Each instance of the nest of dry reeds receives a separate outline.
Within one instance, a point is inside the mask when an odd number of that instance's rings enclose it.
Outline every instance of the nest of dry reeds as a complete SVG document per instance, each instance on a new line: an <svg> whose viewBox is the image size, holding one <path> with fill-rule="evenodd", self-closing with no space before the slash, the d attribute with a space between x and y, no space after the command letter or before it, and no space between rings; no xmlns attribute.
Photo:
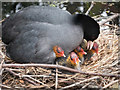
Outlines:
<svg viewBox="0 0 120 90"><path fill-rule="evenodd" d="M119 84L119 77L116 77L120 72L119 73L119 68L118 63L119 63L118 58L119 50L118 46L119 42L118 35L116 35L116 32L118 28L116 25L111 25L105 24L100 26L102 27L100 28L107 27L105 26L109 27L105 30L101 30L99 37L96 41L99 45L99 53L98 55L94 55L90 60L85 62L81 67L81 71L89 73L93 73L93 74L86 74L80 73L68 74L62 73L58 68L57 70L53 69L46 68L33 66L29 67L24 67L2 67L6 64L17 64L11 60L6 56L5 52L6 52L5 48L5 44L0 40L0 56L1 60L0 71L0 81L1 79L0 86L3 88L30 88L49 89L73 89L80 89L82 90L84 88L97 88L101 89L106 88L118 88ZM109 74L116 75L116 76L109 76ZM97 74L99 75L94 75L94 73L99 73ZM106 75L101 75L103 74L108 74Z"/></svg>

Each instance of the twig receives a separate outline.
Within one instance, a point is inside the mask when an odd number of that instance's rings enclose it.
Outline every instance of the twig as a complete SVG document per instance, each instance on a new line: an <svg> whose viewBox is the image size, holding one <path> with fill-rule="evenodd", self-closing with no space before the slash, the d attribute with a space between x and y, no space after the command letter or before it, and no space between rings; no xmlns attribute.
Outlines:
<svg viewBox="0 0 120 90"><path fill-rule="evenodd" d="M113 81L103 87L104 88L106 88L118 82L120 80L116 80L114 81Z"/></svg>
<svg viewBox="0 0 120 90"><path fill-rule="evenodd" d="M55 90L57 90L58 84L58 69L56 67L56 79L55 86ZM56 62L56 65L58 65L58 62Z"/></svg>
<svg viewBox="0 0 120 90"><path fill-rule="evenodd" d="M77 77L78 74L75 74L75 75L68 77L70 78L64 79L59 80L59 82L63 82L71 79Z"/></svg>
<svg viewBox="0 0 120 90"><path fill-rule="evenodd" d="M0 84L0 87L7 88L11 88L11 87L4 85ZM1 90L2 90L2 89L1 88Z"/></svg>
<svg viewBox="0 0 120 90"><path fill-rule="evenodd" d="M51 73L52 72L43 68L39 68L41 67L37 68L36 68L38 72L43 71L47 73Z"/></svg>
<svg viewBox="0 0 120 90"><path fill-rule="evenodd" d="M90 6L86 13L84 14L87 15L88 15L90 11L93 7L95 3L93 2L95 1L92 1Z"/></svg>
<svg viewBox="0 0 120 90"><path fill-rule="evenodd" d="M45 78L50 77L52 76L40 75L23 75L20 77L44 77Z"/></svg>
<svg viewBox="0 0 120 90"><path fill-rule="evenodd" d="M105 16L103 17L99 17L97 18L93 17L95 21L99 21L100 20L109 18L111 16Z"/></svg>
<svg viewBox="0 0 120 90"><path fill-rule="evenodd" d="M25 70L23 69L14 69L10 68L10 70L17 72L23 72Z"/></svg>
<svg viewBox="0 0 120 90"><path fill-rule="evenodd" d="M36 86L38 86L40 85L31 80L27 78L22 78L25 80L31 83Z"/></svg>
<svg viewBox="0 0 120 90"><path fill-rule="evenodd" d="M59 65L47 64L3 64L2 66L3 68L14 67L38 67L51 68L56 68L69 71L71 72L84 74L88 75L101 76L114 77L120 77L120 75L109 74L99 73L91 73L80 71L70 68Z"/></svg>
<svg viewBox="0 0 120 90"><path fill-rule="evenodd" d="M103 25L112 27L116 28L120 28L119 27L115 25L107 24L106 23Z"/></svg>
<svg viewBox="0 0 120 90"><path fill-rule="evenodd" d="M33 88L33 90L37 89L40 90L44 90L39 88L44 88L44 86L42 85L37 86L31 85L31 86L27 88L29 88L32 90ZM50 90L52 90L51 88ZM28 90L29 90L30 89L28 89ZM48 88L48 90L49 90L49 89Z"/></svg>
<svg viewBox="0 0 120 90"><path fill-rule="evenodd" d="M5 62L4 61L5 56L2 51L1 49L0 52L0 53L2 56L0 64L0 83L2 86L2 73L4 69L3 70L2 66ZM1 90L1 86L0 88Z"/></svg>
<svg viewBox="0 0 120 90"><path fill-rule="evenodd" d="M70 88L78 85L82 83L84 83L90 81L94 79L98 79L100 77L96 76L97 77L94 77L87 79L84 80L73 84L62 88L58 90L62 90Z"/></svg>
<svg viewBox="0 0 120 90"><path fill-rule="evenodd" d="M2 77L1 79L2 75L2 71L4 70L2 67L2 66L4 63L4 59L3 59L0 64L0 82L2 85L2 79L1 81Z"/></svg>
<svg viewBox="0 0 120 90"><path fill-rule="evenodd" d="M5 70L9 71L9 72L15 76L19 77L20 78L22 77L18 74L10 70L11 69L6 68ZM22 78L25 80L37 86L38 85L40 85L36 83L27 78Z"/></svg>
<svg viewBox="0 0 120 90"><path fill-rule="evenodd" d="M108 66L108 67L112 67L120 63L118 59L117 61L116 61Z"/></svg>
<svg viewBox="0 0 120 90"><path fill-rule="evenodd" d="M33 78L29 76L29 78L35 81L36 82L37 82L41 84L45 87L51 88L49 86L40 81Z"/></svg>
<svg viewBox="0 0 120 90"><path fill-rule="evenodd" d="M90 86L91 82L87 83L86 85L82 86L83 87L79 90L84 90L84 88L86 88L89 84Z"/></svg>
<svg viewBox="0 0 120 90"><path fill-rule="evenodd" d="M120 71L114 71L116 72L112 72L112 74L116 74L120 73Z"/></svg>
<svg viewBox="0 0 120 90"><path fill-rule="evenodd" d="M106 23L107 22L108 22L115 18L119 16L118 12L117 14L115 14L111 16L107 19L104 21L98 24L100 25L100 26Z"/></svg>

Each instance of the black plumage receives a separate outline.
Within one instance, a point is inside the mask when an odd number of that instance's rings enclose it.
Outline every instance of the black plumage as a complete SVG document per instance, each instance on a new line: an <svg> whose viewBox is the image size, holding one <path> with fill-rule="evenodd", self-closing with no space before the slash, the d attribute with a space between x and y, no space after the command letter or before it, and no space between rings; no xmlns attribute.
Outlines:
<svg viewBox="0 0 120 90"><path fill-rule="evenodd" d="M88 16L79 14L77 15L72 15L68 12L55 7L45 6L31 6L26 8L12 15L5 20L2 24L2 41L7 44L7 52L13 60L17 61L18 62L23 62L46 63L54 63L55 59L55 55L53 53L53 47L57 45L58 46L62 47L62 48L65 52L65 54L67 54L76 48L82 41L83 37L87 40L94 40L98 37L99 33L99 25L93 19Z"/></svg>

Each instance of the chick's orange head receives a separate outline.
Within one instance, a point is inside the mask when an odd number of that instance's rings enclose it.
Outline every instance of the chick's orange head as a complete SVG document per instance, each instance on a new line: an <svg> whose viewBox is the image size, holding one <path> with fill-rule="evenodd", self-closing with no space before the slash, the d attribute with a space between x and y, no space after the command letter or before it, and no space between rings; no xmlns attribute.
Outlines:
<svg viewBox="0 0 120 90"><path fill-rule="evenodd" d="M56 55L56 57L66 57L64 53L64 51L61 47L57 46L54 46L53 49Z"/></svg>
<svg viewBox="0 0 120 90"><path fill-rule="evenodd" d="M76 49L78 53L82 54L83 55L87 54L86 53L79 45Z"/></svg>
<svg viewBox="0 0 120 90"><path fill-rule="evenodd" d="M74 66L75 65L79 64L80 61L77 55L75 54L77 53L71 52L70 56L71 62Z"/></svg>

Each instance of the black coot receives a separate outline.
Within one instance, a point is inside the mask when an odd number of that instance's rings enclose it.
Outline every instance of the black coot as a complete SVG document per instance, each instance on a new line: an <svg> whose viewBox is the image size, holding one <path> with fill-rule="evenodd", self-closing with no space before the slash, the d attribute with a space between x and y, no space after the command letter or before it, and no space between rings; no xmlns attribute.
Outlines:
<svg viewBox="0 0 120 90"><path fill-rule="evenodd" d="M55 45L60 46L65 52L65 54L67 54L76 48L81 43L83 38L84 38L89 41L93 41L98 37L99 33L99 26L95 20L88 16L80 14L74 15L72 15L68 12L55 7L45 6L31 6L26 8L12 15L5 20L2 24L2 38L3 42L7 44L7 52L13 60L18 61L16 62L21 62L26 63L24 62L44 63L53 63L55 59L51 59L53 54L51 54Z"/></svg>

